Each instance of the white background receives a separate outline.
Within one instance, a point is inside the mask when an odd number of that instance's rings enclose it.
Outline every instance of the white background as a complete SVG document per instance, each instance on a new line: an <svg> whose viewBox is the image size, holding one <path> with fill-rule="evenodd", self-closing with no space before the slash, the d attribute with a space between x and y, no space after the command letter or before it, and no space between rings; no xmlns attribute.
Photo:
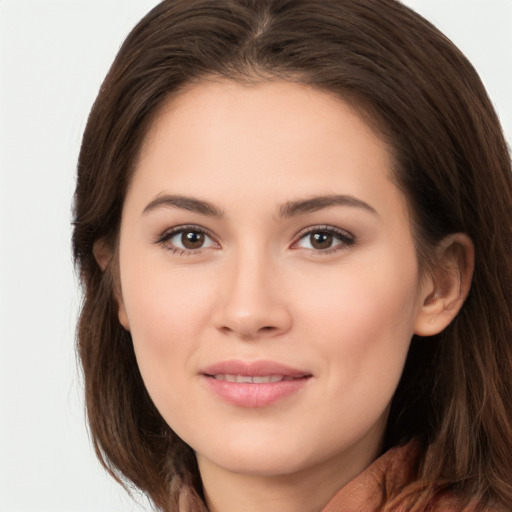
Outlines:
<svg viewBox="0 0 512 512"><path fill-rule="evenodd" d="M158 1L154 0L0 0L0 391L0 512L149 511L142 498L138 506L108 477L95 460L85 426L80 378L74 355L74 332L79 296L70 253L70 214L77 154L87 115L102 80L120 44L130 29ZM430 19L464 51L478 70L500 115L508 141L512 141L512 0L407 0L408 4Z"/></svg>

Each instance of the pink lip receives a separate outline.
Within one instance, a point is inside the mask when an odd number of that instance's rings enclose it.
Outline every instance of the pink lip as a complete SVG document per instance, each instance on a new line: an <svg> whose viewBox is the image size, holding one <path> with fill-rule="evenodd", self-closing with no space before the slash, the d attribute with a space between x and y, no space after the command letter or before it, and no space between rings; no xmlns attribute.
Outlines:
<svg viewBox="0 0 512 512"><path fill-rule="evenodd" d="M267 406L298 392L303 389L312 375L308 372L275 362L262 360L251 362L247 362L235 360L229 360L213 364L201 370L200 373L209 389L218 396L229 403L242 407L253 408L259 408ZM218 380L213 376L226 374L252 377L281 376L287 379L278 382L258 383L248 383L230 382L226 380Z"/></svg>

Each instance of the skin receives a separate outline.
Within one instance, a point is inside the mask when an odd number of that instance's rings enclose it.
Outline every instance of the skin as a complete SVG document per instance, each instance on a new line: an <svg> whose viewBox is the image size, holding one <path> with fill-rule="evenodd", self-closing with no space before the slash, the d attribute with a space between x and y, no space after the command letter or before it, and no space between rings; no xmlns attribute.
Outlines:
<svg viewBox="0 0 512 512"><path fill-rule="evenodd" d="M218 512L265 510L319 511L341 487L366 468L380 453L390 401L398 383L412 335L438 333L455 316L466 290L454 281L455 272L433 273L421 278L406 200L391 179L393 156L386 144L368 127L352 107L332 95L297 84L276 82L248 86L220 80L196 84L165 105L146 138L124 206L120 233L119 262L121 288L118 293L120 323L131 332L141 374L155 404L172 429L196 451L209 509ZM245 361L270 360L306 371L309 377L299 391L265 406L245 407L230 403L211 391L200 371L213 363L234 359ZM344 196L331 204L327 201L294 211L293 205L308 198ZM471 246L461 237L446 241L443 254L456 255L453 245ZM185 248L182 227L197 245ZM189 199L206 202L211 206L202 209ZM324 244L314 245L313 232Z"/></svg>

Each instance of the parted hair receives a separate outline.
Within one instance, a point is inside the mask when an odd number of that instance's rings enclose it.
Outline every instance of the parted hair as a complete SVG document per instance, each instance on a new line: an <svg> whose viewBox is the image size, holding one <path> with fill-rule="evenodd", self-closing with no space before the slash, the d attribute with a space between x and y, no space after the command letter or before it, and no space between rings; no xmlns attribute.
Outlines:
<svg viewBox="0 0 512 512"><path fill-rule="evenodd" d="M461 53L442 33L413 11L394 0L165 0L148 13L128 35L103 83L89 117L79 156L74 204L73 251L83 290L83 301L77 332L78 351L83 370L88 421L98 458L117 480L145 492L159 510L168 511L206 511L194 453L166 424L150 399L139 372L130 335L118 322L116 295L118 280L116 249L124 198L146 133L163 105L190 84L212 76L252 83L269 80L289 80L333 93L354 106L391 147L395 156L394 178L408 201L420 265L430 266L434 247L449 233L465 232L475 244L475 269L470 293L458 316L441 334L428 338L413 337L403 376L393 399L385 440L387 449L416 437L423 446L417 481L398 496L391 496L382 510L426 511L435 494L448 490L486 511L495 503L512 508L512 177L509 151L491 103L475 70ZM115 256L103 271L93 255L93 245L100 239L110 246Z"/></svg>

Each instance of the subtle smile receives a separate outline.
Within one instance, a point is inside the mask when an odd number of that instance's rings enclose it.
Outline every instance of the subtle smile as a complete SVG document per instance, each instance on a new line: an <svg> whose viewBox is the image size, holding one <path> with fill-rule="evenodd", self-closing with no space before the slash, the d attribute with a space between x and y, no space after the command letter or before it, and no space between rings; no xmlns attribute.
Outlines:
<svg viewBox="0 0 512 512"><path fill-rule="evenodd" d="M239 407L252 408L259 408L268 406L285 398L295 394L305 388L313 375L311 373L272 361L258 361L248 362L233 360L216 363L202 370L200 374L209 391L226 402Z"/></svg>
<svg viewBox="0 0 512 512"><path fill-rule="evenodd" d="M295 377L279 375L257 376L242 375L230 374L218 374L216 375L209 376L217 380L230 382L235 383L246 383L263 384L274 383L284 381L291 381L305 377Z"/></svg>

